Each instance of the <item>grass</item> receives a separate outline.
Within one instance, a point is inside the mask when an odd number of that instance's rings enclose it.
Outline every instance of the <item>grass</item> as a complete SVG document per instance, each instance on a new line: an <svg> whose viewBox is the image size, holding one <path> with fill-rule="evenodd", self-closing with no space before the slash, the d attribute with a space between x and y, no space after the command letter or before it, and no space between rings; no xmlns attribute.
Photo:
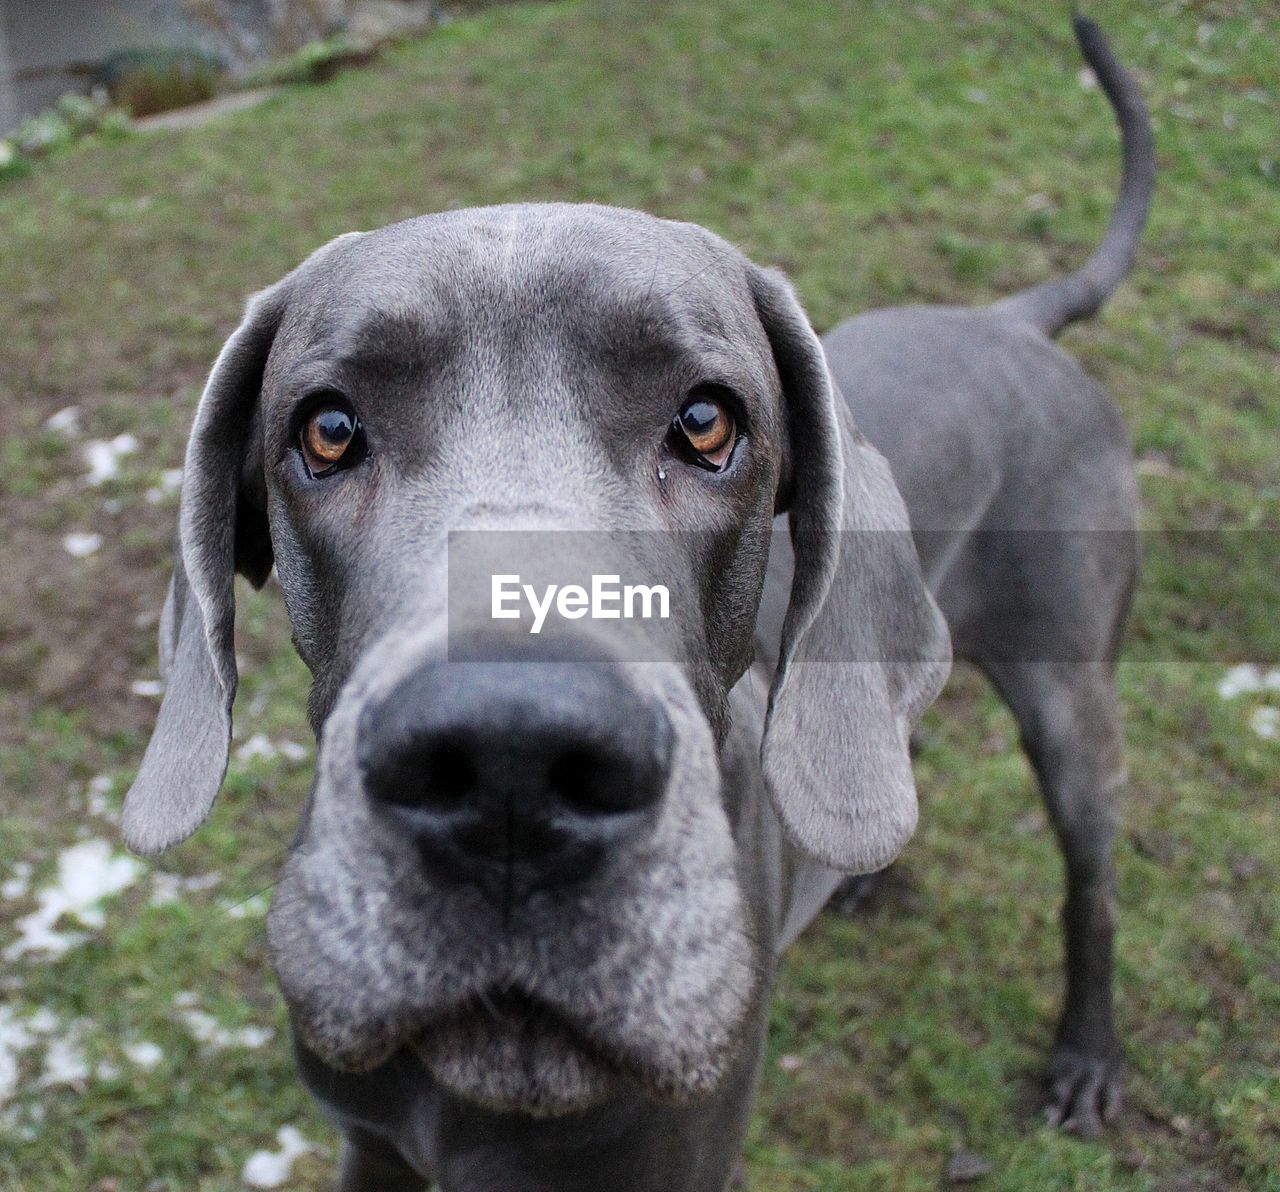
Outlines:
<svg viewBox="0 0 1280 1192"><path fill-rule="evenodd" d="M513 6L466 18L359 71L205 128L74 148L0 191L3 446L0 596L0 877L33 863L32 892L51 882L58 854L83 835L115 839L111 815L141 754L155 705L130 685L155 674L154 627L167 573L174 498L146 494L178 462L200 381L247 295L334 234L448 206L520 199L598 199L704 223L793 276L819 328L859 309L906 301L983 301L1083 259L1102 231L1118 171L1114 127L1098 92L1082 88L1063 4L927 0L908 6L847 0L675 0L669 3ZM1064 340L1117 398L1135 438L1148 528L1215 532L1153 538L1121 677L1132 779L1119 845L1118 1009L1132 1077L1123 1122L1099 1143L1060 1136L1039 1123L1035 1097L1059 998L1060 866L1008 716L974 676L960 673L927 721L919 772L923 826L885 891L860 918L824 917L796 948L782 973L761 1100L746 1154L749 1187L776 1192L935 1187L953 1149L973 1150L994 1166L984 1186L1003 1189L1280 1188L1280 923L1280 745L1253 732L1250 716L1275 693L1221 699L1215 689L1228 661L1280 658L1275 582L1280 508L1280 276L1274 4L1209 0L1133 6L1102 0L1088 6L1144 83L1156 123L1162 177L1137 271L1100 317ZM0 1189L238 1188L244 1159L292 1122L321 1149L295 1165L291 1188L326 1188L336 1140L295 1083L257 911L307 788L307 761L237 759L210 825L153 869L216 881L154 906L150 875L110 902L105 925L58 961L21 957L0 973L0 1012L77 1020L95 1077L40 1088L42 1041L21 1053L17 1091L0 1117ZM303 741L306 686L275 593L241 590L238 747L253 733ZM86 489L78 442L42 428L49 414L76 404L86 438L131 433L141 442L117 479ZM263 1050L201 1048L173 999L186 990L227 1028L264 1023L278 1032ZM0 949L35 905L31 892L0 901ZM102 533L99 552L74 560L60 545L69 531ZM159 1043L164 1059L147 1071L120 1052L139 1039Z"/></svg>

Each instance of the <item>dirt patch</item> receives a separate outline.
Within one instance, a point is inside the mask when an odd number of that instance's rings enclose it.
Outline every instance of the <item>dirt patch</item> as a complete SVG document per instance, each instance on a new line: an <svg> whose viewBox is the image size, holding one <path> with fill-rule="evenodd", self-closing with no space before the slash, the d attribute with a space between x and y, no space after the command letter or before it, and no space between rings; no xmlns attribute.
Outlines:
<svg viewBox="0 0 1280 1192"><path fill-rule="evenodd" d="M0 726L0 743L16 744L23 740L38 709L54 707L66 712L90 712L100 733L142 730L155 718L156 700L132 692L132 682L156 675L155 630L167 580L173 512L143 508L104 519L102 547L88 558L75 558L63 547L63 535L32 524L36 510L16 510L4 530L5 552L22 564L0 569L0 684L7 712Z"/></svg>

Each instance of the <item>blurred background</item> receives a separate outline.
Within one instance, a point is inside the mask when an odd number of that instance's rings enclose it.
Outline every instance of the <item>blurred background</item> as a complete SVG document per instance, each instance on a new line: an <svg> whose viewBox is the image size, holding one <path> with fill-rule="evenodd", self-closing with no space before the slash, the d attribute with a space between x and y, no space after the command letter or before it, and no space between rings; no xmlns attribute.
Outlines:
<svg viewBox="0 0 1280 1192"><path fill-rule="evenodd" d="M366 46L423 31L448 13L437 0L65 0L42 5L28 0L5 0L0 5L0 136L70 93L86 95L98 87L133 116L142 117L209 99L230 86L242 86L282 68L281 60L305 48L312 57L323 53L325 41L347 42Z"/></svg>
<svg viewBox="0 0 1280 1192"><path fill-rule="evenodd" d="M819 330L861 309L905 302L983 302L1082 262L1103 233L1120 161L1112 113L1078 59L1065 3L733 0L465 5L333 0L0 0L0 1131L0 1189L327 1188L336 1142L293 1078L284 1013L267 964L262 918L314 761L304 713L307 687L275 589L237 588L241 684L228 785L209 825L173 853L146 863L123 854L116 821L157 707L156 623L167 583L183 446L204 375L249 295L336 234L452 206L532 199L598 200L699 222L791 274ZM773 1191L921 1188L979 1178L989 1188L1272 1188L1280 1167L1280 617L1275 616L1280 509L1280 66L1280 8L1260 0L1095 1L1087 6L1147 92L1162 172L1136 271L1097 320L1070 329L1063 342L1118 400L1134 439L1149 543L1194 531L1203 550L1150 548L1120 676L1132 781L1118 846L1118 1006L1131 1074L1127 1112L1106 1138L1088 1143L1048 1130L1038 1114L1039 1081L1059 1000L1060 862L1009 717L974 674L959 670L926 722L918 768L923 827L877 895L851 916L825 915L796 947L780 977L764 1086L747 1152L746 1186Z"/></svg>

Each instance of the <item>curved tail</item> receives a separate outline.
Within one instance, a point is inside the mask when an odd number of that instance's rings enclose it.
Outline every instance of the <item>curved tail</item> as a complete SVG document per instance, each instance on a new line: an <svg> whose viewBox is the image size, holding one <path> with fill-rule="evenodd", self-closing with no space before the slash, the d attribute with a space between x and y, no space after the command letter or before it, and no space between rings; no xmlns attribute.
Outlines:
<svg viewBox="0 0 1280 1192"><path fill-rule="evenodd" d="M1122 177L1120 191L1103 241L1081 270L1036 285L995 303L993 308L1033 325L1052 338L1067 324L1094 314L1129 273L1149 211L1156 173L1154 139L1147 110L1137 84L1116 58L1098 25L1078 12L1073 14L1073 28L1084 59L1094 72L1115 113L1120 130L1122 151Z"/></svg>

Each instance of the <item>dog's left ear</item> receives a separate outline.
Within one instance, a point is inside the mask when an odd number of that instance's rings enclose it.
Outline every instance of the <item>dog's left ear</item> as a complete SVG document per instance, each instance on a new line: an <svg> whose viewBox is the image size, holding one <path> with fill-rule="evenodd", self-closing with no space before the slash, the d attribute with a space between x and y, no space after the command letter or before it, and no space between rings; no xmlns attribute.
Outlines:
<svg viewBox="0 0 1280 1192"><path fill-rule="evenodd" d="M230 744L231 710L238 682L233 644L235 571L261 586L274 563L265 509L258 402L265 367L285 306L284 282L251 299L242 322L224 346L215 363L198 406L185 457L173 576L160 625L160 661L167 685L153 733L124 806L122 830L127 847L141 854L155 854L185 839L205 820L224 778Z"/></svg>
<svg viewBox="0 0 1280 1192"><path fill-rule="evenodd" d="M762 747L763 774L784 829L796 845L827 866L851 872L872 872L889 864L907 843L917 824L917 801L909 754L909 729L940 690L950 668L950 642L945 623L923 580L904 505L884 459L860 434L830 375L823 350L788 282L778 273L751 267L750 281L757 308L774 355L789 427L789 458L780 487L778 510L789 513L795 566Z"/></svg>

